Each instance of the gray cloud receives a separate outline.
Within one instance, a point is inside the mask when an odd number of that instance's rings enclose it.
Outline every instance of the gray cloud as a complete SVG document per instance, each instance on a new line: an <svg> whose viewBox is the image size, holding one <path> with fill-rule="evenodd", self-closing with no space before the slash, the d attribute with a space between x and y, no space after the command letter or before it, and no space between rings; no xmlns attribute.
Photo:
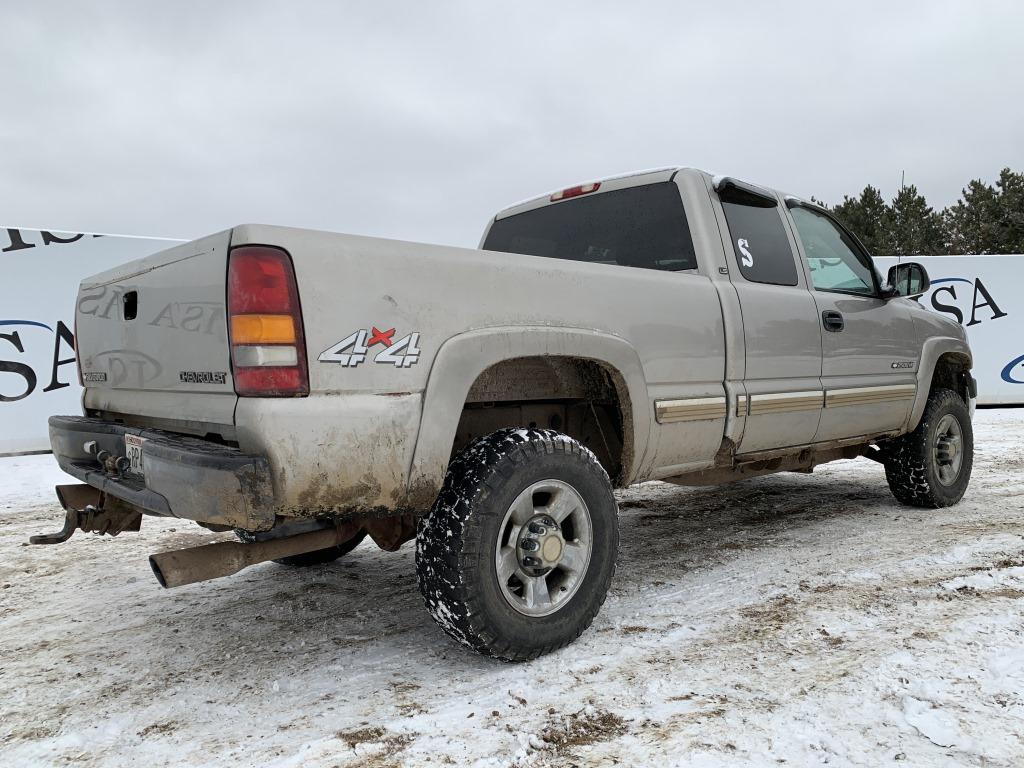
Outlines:
<svg viewBox="0 0 1024 768"><path fill-rule="evenodd" d="M21 4L4 12L4 41L0 46L0 222L27 226L192 237L248 220L474 246L486 220L499 207L546 190L626 170L674 164L692 165L832 201L871 182L894 195L903 169L937 208L953 202L969 178L994 177L1002 166L1024 167L1024 102L1022 92L1024 7L1017 3L679 3L675 2L443 3L70 2Z"/></svg>

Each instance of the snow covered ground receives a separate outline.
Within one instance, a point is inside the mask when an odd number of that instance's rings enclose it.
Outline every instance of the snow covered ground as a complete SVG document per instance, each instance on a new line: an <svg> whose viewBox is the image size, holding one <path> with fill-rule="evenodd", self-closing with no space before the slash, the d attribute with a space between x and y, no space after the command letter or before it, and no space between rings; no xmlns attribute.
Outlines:
<svg viewBox="0 0 1024 768"><path fill-rule="evenodd" d="M160 590L146 563L147 553L219 539L189 523L145 519L142 532L113 539L77 534L67 545L23 547L28 535L60 527L50 486L60 478L48 456L0 460L0 765L305 766L880 765L1024 765L1024 410L978 412L975 476L965 501L950 510L928 511L899 506L889 495L880 466L868 461L838 462L809 475L780 475L720 488L684 489L654 482L620 494L622 549L612 592L594 625L574 646L530 664L511 665L483 659L451 643L427 617L415 585L412 546L390 555L366 543L340 562L303 571L265 563L224 580L172 590Z"/></svg>

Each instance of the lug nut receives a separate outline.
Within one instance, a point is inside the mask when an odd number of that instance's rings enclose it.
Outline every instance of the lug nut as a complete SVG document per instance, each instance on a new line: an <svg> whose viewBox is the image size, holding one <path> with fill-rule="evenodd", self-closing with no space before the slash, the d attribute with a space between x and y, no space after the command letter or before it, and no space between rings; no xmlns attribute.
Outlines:
<svg viewBox="0 0 1024 768"><path fill-rule="evenodd" d="M528 551L534 551L538 549L539 545L537 541L532 539L524 539L521 543L521 548Z"/></svg>
<svg viewBox="0 0 1024 768"><path fill-rule="evenodd" d="M546 529L542 526L535 522L531 522L529 525L529 531L534 534L541 535L546 533Z"/></svg>

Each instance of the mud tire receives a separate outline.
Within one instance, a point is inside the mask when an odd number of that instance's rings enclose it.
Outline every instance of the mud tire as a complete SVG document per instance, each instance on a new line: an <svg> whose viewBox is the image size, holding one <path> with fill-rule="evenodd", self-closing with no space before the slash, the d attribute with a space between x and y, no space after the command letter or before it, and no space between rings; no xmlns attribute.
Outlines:
<svg viewBox="0 0 1024 768"><path fill-rule="evenodd" d="M914 507L935 508L952 506L961 500L969 484L973 463L973 433L968 407L960 395L950 389L937 389L931 393L919 424L912 432L888 442L883 449L883 461L890 492L901 502ZM951 415L958 423L961 431L962 455L959 471L953 483L945 484L939 480L939 468L935 457L936 433L940 423L946 415Z"/></svg>
<svg viewBox="0 0 1024 768"><path fill-rule="evenodd" d="M419 586L429 613L452 639L485 655L509 661L525 661L564 647L578 638L591 624L606 597L614 571L619 542L617 508L607 473L590 450L566 435L549 429L503 429L474 441L451 463L442 489L431 511L418 522L416 560ZM592 541L589 560L579 586L566 603L545 616L528 616L514 609L500 588L495 562L495 548L502 531L502 521L516 498L534 483L553 479L567 484L583 498L592 524Z"/></svg>

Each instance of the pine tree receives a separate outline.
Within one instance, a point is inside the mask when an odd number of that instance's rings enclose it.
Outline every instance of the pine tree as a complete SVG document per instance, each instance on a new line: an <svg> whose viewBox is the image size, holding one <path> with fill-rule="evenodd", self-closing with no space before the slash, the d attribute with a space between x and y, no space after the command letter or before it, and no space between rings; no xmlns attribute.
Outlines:
<svg viewBox="0 0 1024 768"><path fill-rule="evenodd" d="M812 198L815 202L832 211L864 244L874 255L987 254L1024 254L1024 174L1003 168L994 186L976 178L963 189L958 203L939 212L934 211L913 185L901 189L890 205L886 204L879 190L868 184L857 198L845 196L841 203L831 208Z"/></svg>
<svg viewBox="0 0 1024 768"><path fill-rule="evenodd" d="M945 211L945 218L950 237L950 248L953 253L962 254L986 254L999 252L1000 240L998 228L999 206L998 196L994 187L977 179L970 182L967 188L963 189L961 199Z"/></svg>
<svg viewBox="0 0 1024 768"><path fill-rule="evenodd" d="M868 184L856 199L844 195L843 202L833 208L833 212L861 241L872 254L892 253L893 244L890 232L890 212L879 190Z"/></svg>
<svg viewBox="0 0 1024 768"><path fill-rule="evenodd" d="M1024 252L1024 174L1015 173L1004 167L995 186L984 183L981 179L972 180L962 192L961 199L945 211L945 217L951 240L952 252L967 254L1003 254Z"/></svg>
<svg viewBox="0 0 1024 768"><path fill-rule="evenodd" d="M893 200L890 209L890 224L889 228L892 250L888 255L905 255L909 256L943 254L949 252L945 230L943 216L932 209L918 192L914 184L902 188Z"/></svg>
<svg viewBox="0 0 1024 768"><path fill-rule="evenodd" d="M1000 173L1000 177L996 184L999 190L999 212L998 217L1000 236L1001 253L1011 253L1020 254L1024 253L1024 173L1015 173L1005 167Z"/></svg>

